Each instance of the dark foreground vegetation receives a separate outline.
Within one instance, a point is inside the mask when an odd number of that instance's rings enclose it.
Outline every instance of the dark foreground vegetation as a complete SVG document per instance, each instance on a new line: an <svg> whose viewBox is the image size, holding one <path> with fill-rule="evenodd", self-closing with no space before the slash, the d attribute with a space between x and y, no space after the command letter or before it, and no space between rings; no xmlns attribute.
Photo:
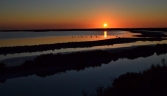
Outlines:
<svg viewBox="0 0 167 96"><path fill-rule="evenodd" d="M39 45L27 46L22 46L6 47L1 47L0 50L0 54L5 54L3 55L10 54L18 53L29 52L36 52L43 51L52 50L64 48L78 48L91 47L96 46L111 45L115 44L130 43L140 41L159 41L166 40L166 38L162 38L161 37L157 38L121 38L109 39L105 40L93 41L77 42L70 42L64 43L48 44Z"/></svg>
<svg viewBox="0 0 167 96"><path fill-rule="evenodd" d="M102 50L86 51L80 52L76 52L64 54L59 54L61 53L55 54L49 54L37 56L34 60L29 60L24 62L22 65L10 67L6 67L6 64L2 63L0 63L0 81L3 82L7 79L22 77L36 74L37 76L44 77L65 72L69 70L75 70L79 71L89 67L95 67L100 66L103 64L107 64L113 61L115 61L121 58L134 59L141 57L147 57L153 55L155 52L157 55L166 54L167 52L167 44L158 44L154 46L139 46L134 48L126 49L122 49L112 51Z"/></svg>
<svg viewBox="0 0 167 96"><path fill-rule="evenodd" d="M131 72L127 72L129 73L124 74L113 80L112 86L108 86L107 88L100 86L97 88L97 94L95 95L90 95L93 96L167 96L167 65L165 63L165 59L162 59L162 61L163 65L152 65L151 68L148 69L142 72L137 73ZM84 96L88 96L89 95L85 92L83 92L83 94Z"/></svg>

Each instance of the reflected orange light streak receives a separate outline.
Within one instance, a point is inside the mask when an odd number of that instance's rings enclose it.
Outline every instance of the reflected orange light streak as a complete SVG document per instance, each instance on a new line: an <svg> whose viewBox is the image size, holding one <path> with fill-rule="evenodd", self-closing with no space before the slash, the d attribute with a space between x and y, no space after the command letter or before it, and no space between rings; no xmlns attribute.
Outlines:
<svg viewBox="0 0 167 96"><path fill-rule="evenodd" d="M104 38L107 38L107 31L104 31Z"/></svg>

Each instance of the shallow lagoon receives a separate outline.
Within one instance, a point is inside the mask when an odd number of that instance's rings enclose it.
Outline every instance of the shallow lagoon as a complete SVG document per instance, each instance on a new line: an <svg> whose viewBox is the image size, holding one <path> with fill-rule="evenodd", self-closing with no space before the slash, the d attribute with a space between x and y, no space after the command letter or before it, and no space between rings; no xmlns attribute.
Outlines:
<svg viewBox="0 0 167 96"><path fill-rule="evenodd" d="M107 86L107 85L112 83L111 80L113 78L118 77L118 76L127 72L138 72L144 70L148 68L153 64L155 64L160 63L161 59L167 56L167 55L165 55L157 56L155 53L154 55L146 58L141 58L143 57L134 60L122 59L116 60L118 61L111 62L108 64L103 64L102 66L93 68L86 68L86 69L82 71L78 71L78 72L74 70L68 71L65 73L56 74L51 76L48 76L44 78L34 75L26 77L22 77L10 79L5 82L0 84L0 92L2 96L5 95L23 95L27 96L31 95L32 96L39 95L43 96L48 95L53 96L57 95L62 96L68 96L66 95L73 96L82 96L82 91L84 90L90 93L94 93L95 92L95 88L100 85Z"/></svg>
<svg viewBox="0 0 167 96"><path fill-rule="evenodd" d="M158 56L155 54L153 55L145 58L141 57L132 60L128 59L120 59L116 61L112 61L108 64L102 64L101 66L97 67L90 67L80 71L72 70L67 71L64 73L55 74L50 76L42 77L40 77L36 75L29 75L22 77L12 78L5 81L1 81L0 86L0 93L2 96L9 95L9 96L16 95L34 96L38 95L45 96L47 95L52 96L58 95L59 96L82 96L82 91L85 91L89 93L95 93L95 91L96 87L100 85L105 86L112 83L111 79L118 77L118 76L127 72L138 72L144 70L148 68L153 64L155 64L160 63L160 62L162 58L166 58L166 54ZM110 38L116 38L116 36L123 38L124 37L132 37L133 34L129 33L131 32L124 31L104 32L100 31L96 32L91 32L87 31L89 32L75 32L67 33L69 32L61 33L57 32L37 33L22 33L18 32L14 33L0 33L1 34L7 34L5 35L1 35L0 42L1 47L4 46L8 46L29 45L48 44L53 43L70 42L74 42L96 40L100 40ZM167 42L165 39L164 41L148 42L139 42L124 44L116 44L112 46L96 46L88 48L70 48L51 51L51 50L40 52L27 53L13 54L1 55L0 57L1 62L5 59L12 66L13 62L16 66L20 59L21 60L25 61L24 60L23 58L28 56L33 57L34 55L34 57L41 54L54 53L70 52L77 51L89 50L102 49L102 50L107 49L136 46L143 45L153 45L159 43L165 43ZM19 59L13 59L17 57ZM14 60L16 61L11 61Z"/></svg>

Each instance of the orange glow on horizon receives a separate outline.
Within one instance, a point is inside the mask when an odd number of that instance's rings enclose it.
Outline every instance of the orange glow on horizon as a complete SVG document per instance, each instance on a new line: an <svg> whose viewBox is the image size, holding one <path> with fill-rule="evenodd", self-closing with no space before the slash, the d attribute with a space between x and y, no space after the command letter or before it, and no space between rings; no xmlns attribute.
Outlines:
<svg viewBox="0 0 167 96"><path fill-rule="evenodd" d="M110 18L112 19L107 19L110 17L106 17L104 20L104 17L100 16L90 20L89 19L82 21L77 20L71 21L54 21L48 20L50 21L42 20L37 20L31 21L31 19L26 19L28 20L24 21L22 19L17 21L13 20L7 22L7 21L0 22L0 29L4 30L7 29L15 30L24 29L22 30L31 29L71 29L94 28L135 28L150 27L148 28L155 27L167 27L166 22L167 24L167 21L163 20L165 21L159 20L161 21L154 21L148 20L147 22L142 20L138 21L133 20L129 21L124 19L119 19L115 17ZM103 22L106 21L108 22Z"/></svg>

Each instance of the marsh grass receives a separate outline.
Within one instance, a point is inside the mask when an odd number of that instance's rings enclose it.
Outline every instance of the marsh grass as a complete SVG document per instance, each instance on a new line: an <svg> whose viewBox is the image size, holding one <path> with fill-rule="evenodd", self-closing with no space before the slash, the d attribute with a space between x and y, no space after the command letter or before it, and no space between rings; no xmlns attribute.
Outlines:
<svg viewBox="0 0 167 96"><path fill-rule="evenodd" d="M162 64L160 64L152 65L150 68L138 73L132 72L128 72L125 74L121 75L113 80L112 87L110 84L107 88L101 87L98 86L96 89L97 90L96 95L88 95L91 96L166 96L167 94L167 65L164 58L161 61Z"/></svg>

